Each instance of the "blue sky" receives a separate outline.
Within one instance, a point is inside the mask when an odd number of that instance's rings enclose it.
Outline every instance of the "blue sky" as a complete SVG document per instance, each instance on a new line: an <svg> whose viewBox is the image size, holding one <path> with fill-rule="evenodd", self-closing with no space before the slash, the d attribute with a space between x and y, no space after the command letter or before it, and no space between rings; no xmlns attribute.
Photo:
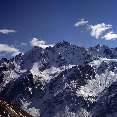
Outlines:
<svg viewBox="0 0 117 117"><path fill-rule="evenodd" d="M110 25L111 29L105 31L103 36L111 32L111 36L112 36L116 37L117 29L117 20L116 13L117 9L116 4L117 6L117 0L0 0L0 44L3 44L10 46L12 49L17 47L18 51L25 51L32 47L31 46L30 41L34 38L40 38L50 44L55 43L59 41L65 40L77 45L82 46L88 47L93 46L99 43L100 44L104 44L113 47L117 46L117 38L108 40L99 36L97 40L94 35L93 37L91 34L92 29L86 29L98 24L102 24L102 23L106 26ZM87 26L73 26L77 23L81 21L81 19L84 19L84 21L88 21ZM12 32L7 32L10 31Z"/></svg>

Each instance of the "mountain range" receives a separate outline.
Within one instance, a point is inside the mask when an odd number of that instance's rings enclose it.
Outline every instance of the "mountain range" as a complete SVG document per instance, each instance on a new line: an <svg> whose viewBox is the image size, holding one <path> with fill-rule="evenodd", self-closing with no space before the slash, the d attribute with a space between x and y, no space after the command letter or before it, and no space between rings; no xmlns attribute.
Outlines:
<svg viewBox="0 0 117 117"><path fill-rule="evenodd" d="M56 44L52 47L48 47L44 49L40 47L35 46L30 50L23 54L20 54L11 59L3 58L0 61L0 98L10 104L19 106L24 112L28 113L34 117L117 117L117 48L110 48L104 45L97 45L93 47L87 48L77 46L65 41Z"/></svg>

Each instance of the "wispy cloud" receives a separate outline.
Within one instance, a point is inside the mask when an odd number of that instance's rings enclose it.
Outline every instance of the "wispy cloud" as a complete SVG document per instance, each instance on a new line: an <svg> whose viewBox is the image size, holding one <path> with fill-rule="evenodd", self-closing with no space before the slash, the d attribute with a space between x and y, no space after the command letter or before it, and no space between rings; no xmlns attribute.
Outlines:
<svg viewBox="0 0 117 117"><path fill-rule="evenodd" d="M91 36L97 38L95 39L99 39L102 35L103 34L108 30L112 28L112 25L107 24L103 23L99 24L93 25L89 25L89 28Z"/></svg>
<svg viewBox="0 0 117 117"><path fill-rule="evenodd" d="M51 46L52 47L54 45L50 44L46 44L46 42L42 40L35 38L33 38L30 42L31 45L33 46L37 46L45 49L47 47Z"/></svg>
<svg viewBox="0 0 117 117"><path fill-rule="evenodd" d="M12 33L16 33L18 31L11 29L0 29L0 34L7 34Z"/></svg>
<svg viewBox="0 0 117 117"><path fill-rule="evenodd" d="M13 56L14 56L20 53L19 49L16 48L8 45L6 44L0 44L0 53L12 54L10 55Z"/></svg>
<svg viewBox="0 0 117 117"><path fill-rule="evenodd" d="M78 27L83 26L89 23L88 22L88 21L84 19L81 19L73 25L76 27Z"/></svg>
<svg viewBox="0 0 117 117"><path fill-rule="evenodd" d="M115 33L114 34L112 25L104 23L99 23L94 25L90 24L89 23L87 20L83 19L79 20L81 21L75 22L77 23L73 26L78 27L85 27L86 31L88 29L89 34L96 39L102 39L109 40L113 40L117 39L117 33Z"/></svg>

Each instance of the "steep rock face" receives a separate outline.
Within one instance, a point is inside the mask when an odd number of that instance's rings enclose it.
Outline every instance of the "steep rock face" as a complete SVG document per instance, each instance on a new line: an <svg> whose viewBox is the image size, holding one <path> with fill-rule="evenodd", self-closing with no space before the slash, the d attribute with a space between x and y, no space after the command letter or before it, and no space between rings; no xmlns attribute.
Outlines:
<svg viewBox="0 0 117 117"><path fill-rule="evenodd" d="M105 116L110 117L116 117L117 115L117 82L114 82L111 86L104 90L99 97L93 109L92 110L93 115L92 113L92 115L98 117L96 116L100 116L107 117Z"/></svg>
<svg viewBox="0 0 117 117"><path fill-rule="evenodd" d="M115 86L117 79L117 52L116 48L110 48L106 46L102 46L98 45L87 49L73 45L64 41L56 44L54 47L48 47L44 49L37 47L32 48L32 50L28 51L24 55L20 54L15 57L15 58L8 60L4 58L0 61L0 97L6 101L13 104L19 105L22 109L26 111L35 117L84 117L113 116L117 117L116 110L116 86Z"/></svg>
<svg viewBox="0 0 117 117"><path fill-rule="evenodd" d="M68 111L70 113L76 113L77 115L79 114L78 110L81 109L83 109L87 111L89 110L88 104L92 103L91 102L84 99L84 97L77 95L77 92L80 87L86 84L88 79L92 79L95 78L95 74L93 70L90 66L86 65L82 66L76 67L74 67L70 69L64 71L59 75L55 78L50 81L46 86L45 91L46 89L46 93L44 97L43 97L41 102L42 102L40 109L41 115L44 116L50 117L53 116L57 116L57 114L60 114L62 116L61 114L65 115L67 114L66 111ZM46 105L46 106L44 109L43 107ZM82 113L84 116L86 115ZM49 106L49 108L46 107Z"/></svg>
<svg viewBox="0 0 117 117"><path fill-rule="evenodd" d="M0 97L1 97L9 102L11 102L16 101L17 97L22 96L23 97L31 95L30 94L30 88L33 88L34 84L33 81L33 77L31 73L29 72L27 72L25 73L18 78L14 80L11 80L6 86L2 92L1 90Z"/></svg>

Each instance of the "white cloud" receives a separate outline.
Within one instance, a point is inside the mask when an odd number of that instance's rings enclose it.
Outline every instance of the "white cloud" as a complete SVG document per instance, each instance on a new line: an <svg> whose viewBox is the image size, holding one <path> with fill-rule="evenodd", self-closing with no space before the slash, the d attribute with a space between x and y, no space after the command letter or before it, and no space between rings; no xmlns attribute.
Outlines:
<svg viewBox="0 0 117 117"><path fill-rule="evenodd" d="M12 54L10 55L13 56L14 56L20 53L20 52L17 48L9 46L10 45L4 44L0 44L0 53Z"/></svg>
<svg viewBox="0 0 117 117"><path fill-rule="evenodd" d="M89 25L89 29L91 36L97 38L95 39L99 39L104 33L110 29L112 29L112 25L107 24L103 23L99 24L93 25Z"/></svg>
<svg viewBox="0 0 117 117"><path fill-rule="evenodd" d="M9 29L0 29L0 34L4 34L15 33L16 31L17 30Z"/></svg>
<svg viewBox="0 0 117 117"><path fill-rule="evenodd" d="M112 40L117 39L117 34L112 31L110 32L109 32L105 35L101 38L103 38L107 40Z"/></svg>
<svg viewBox="0 0 117 117"><path fill-rule="evenodd" d="M88 22L88 21L85 20L85 19L81 19L73 25L76 27L84 26L89 23Z"/></svg>
<svg viewBox="0 0 117 117"><path fill-rule="evenodd" d="M104 23L101 23L93 25L92 24L90 25L87 20L83 19L81 19L73 25L76 27L85 26L85 30L89 29L88 30L88 31L92 38L93 37L97 39L99 39L112 40L117 39L117 33L115 33L114 34L112 25Z"/></svg>
<svg viewBox="0 0 117 117"><path fill-rule="evenodd" d="M37 46L45 49L45 48L50 46L53 47L53 45L51 44L46 44L46 42L42 40L35 38L33 38L30 42L31 45L33 46Z"/></svg>

